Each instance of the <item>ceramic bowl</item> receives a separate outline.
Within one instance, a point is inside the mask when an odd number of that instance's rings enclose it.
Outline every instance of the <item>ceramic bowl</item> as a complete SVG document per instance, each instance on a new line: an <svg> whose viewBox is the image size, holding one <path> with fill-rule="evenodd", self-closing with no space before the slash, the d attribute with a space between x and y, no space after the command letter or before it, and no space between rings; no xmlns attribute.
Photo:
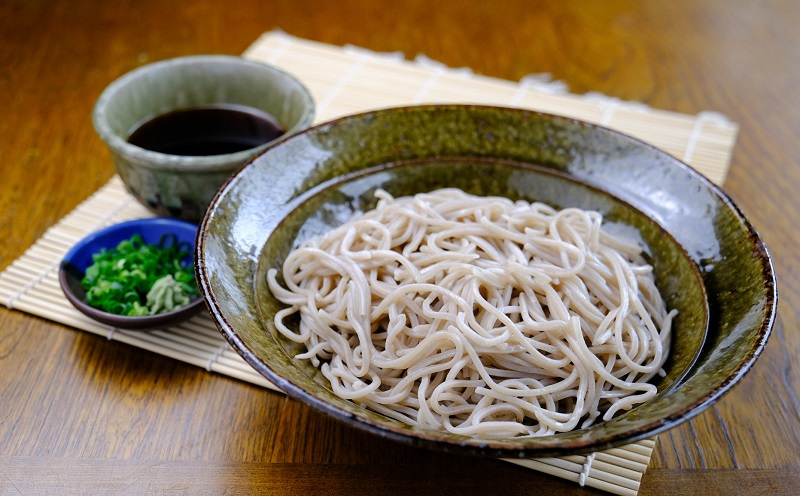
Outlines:
<svg viewBox="0 0 800 496"><path fill-rule="evenodd" d="M777 293L770 257L758 234L734 203L718 188L688 166L665 153L635 139L601 127L564 118L517 109L451 105L389 109L344 118L309 129L271 148L231 177L212 202L200 226L196 256L198 280L212 316L223 335L248 363L289 395L351 425L399 442L449 452L508 457L560 456L604 449L652 436L694 416L716 400L748 371L764 347L774 321ZM558 207L598 208L609 219L635 228L649 245L662 296L680 311L673 342L674 351L657 397L611 420L571 432L536 438L478 439L407 427L336 397L322 376L309 363L292 358L298 349L275 332L271 319L280 306L265 287L264 274L269 267L279 267L287 252L301 240L345 221L351 214L370 207L371 192L379 186L397 195L455 186L477 194L495 194L550 203Z"/></svg>
<svg viewBox="0 0 800 496"><path fill-rule="evenodd" d="M198 222L214 194L231 173L276 141L308 127L315 116L315 105L309 90L292 75L270 65L233 56L213 55L197 55L164 60L140 67L116 79L102 92L95 105L92 118L95 129L110 151L116 170L129 192L156 215ZM286 133L275 140L246 150L216 155L198 156L175 155L151 151L128 142L131 132L144 121L171 111L211 105L225 104L251 107L266 112L275 118Z"/></svg>
<svg viewBox="0 0 800 496"><path fill-rule="evenodd" d="M134 330L149 330L171 326L188 319L204 308L204 298L196 297L186 306L172 311L150 316L127 316L117 315L100 310L85 303L85 290L80 286L86 270L93 262L92 256L103 248L108 249L116 247L121 241L129 239L135 234L139 233L146 244L157 244L164 235L175 235L178 242L189 243L194 251L197 226L191 223L169 218L146 218L119 223L99 230L83 238L70 249L60 263L59 280L63 292L72 305L83 314L103 324L123 329ZM191 263L190 259L183 263Z"/></svg>

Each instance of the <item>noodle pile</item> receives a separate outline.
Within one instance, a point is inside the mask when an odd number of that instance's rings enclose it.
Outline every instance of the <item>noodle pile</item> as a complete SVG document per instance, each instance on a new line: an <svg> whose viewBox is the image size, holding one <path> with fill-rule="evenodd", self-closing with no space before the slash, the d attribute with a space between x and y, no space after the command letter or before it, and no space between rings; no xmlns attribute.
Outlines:
<svg viewBox="0 0 800 496"><path fill-rule="evenodd" d="M668 313L637 243L611 236L602 229L600 213L571 208L558 211L544 204L469 195L455 188L395 199L384 191L377 191L378 207L291 251L282 268L283 287L274 268L267 271L268 285L275 298L289 306L276 314L275 325L286 338L305 345L307 351L297 356L318 366L337 395L409 425L486 438L548 435L590 425L600 418L605 420L654 396L657 387L646 382L659 373L668 353L672 312ZM287 317L299 313L299 327L289 328Z"/></svg>

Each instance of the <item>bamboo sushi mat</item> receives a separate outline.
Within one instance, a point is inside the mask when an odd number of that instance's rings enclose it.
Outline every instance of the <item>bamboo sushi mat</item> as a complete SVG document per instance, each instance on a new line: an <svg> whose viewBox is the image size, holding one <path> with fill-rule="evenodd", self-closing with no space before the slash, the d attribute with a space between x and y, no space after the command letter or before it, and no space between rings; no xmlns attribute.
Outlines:
<svg viewBox="0 0 800 496"><path fill-rule="evenodd" d="M244 57L276 65L293 74L305 83L317 102L317 123L345 115L385 107L432 103L473 103L524 108L566 116L606 126L642 139L689 163L715 183L723 184L739 127L713 111L689 115L652 109L641 104L622 101L597 94L571 95L563 85L541 76L529 76L516 83L478 75L467 69L453 69L421 56L409 61L400 53L377 53L351 46L337 47L294 37L280 31L272 31L264 34L245 51ZM153 216L126 192L119 178L115 175L108 183L53 226L18 259L11 263L0 275L0 298L9 307L201 367L211 371L278 391L275 387L256 372L227 344L208 315L203 313L180 325L167 329L148 332L130 332L101 325L83 316L69 304L60 290L57 275L60 259L72 245L87 234L105 226L125 220ZM619 495L636 495L655 446L654 438L618 448L583 456L508 461L525 467Z"/></svg>

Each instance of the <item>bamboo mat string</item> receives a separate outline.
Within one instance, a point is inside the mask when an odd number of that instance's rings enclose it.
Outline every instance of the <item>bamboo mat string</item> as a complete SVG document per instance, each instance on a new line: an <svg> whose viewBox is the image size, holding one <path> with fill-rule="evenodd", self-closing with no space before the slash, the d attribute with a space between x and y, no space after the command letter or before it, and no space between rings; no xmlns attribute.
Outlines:
<svg viewBox="0 0 800 496"><path fill-rule="evenodd" d="M419 104L424 102L431 90L436 84L440 79L444 73L444 70L440 68L434 68L431 72L427 80L426 80L412 99L412 104Z"/></svg>
<svg viewBox="0 0 800 496"><path fill-rule="evenodd" d="M537 92L548 94L568 94L568 87L563 81L553 80L551 74L547 73L534 73L522 77L519 83L527 88L533 88Z"/></svg>
<svg viewBox="0 0 800 496"><path fill-rule="evenodd" d="M716 183L721 185L727 173L738 126L719 114L707 111L695 116L652 109L640 103L623 101L600 94L570 95L563 82L553 81L548 74L531 74L518 83L481 76L467 68L451 69L420 54L411 62L398 52L379 54L357 47L336 47L291 36L278 30L265 33L245 51L244 57L271 63L303 80L318 103L316 122L374 109L418 103L470 103L511 106L552 113L596 123L636 136L686 161ZM203 313L175 327L151 332L132 332L98 324L74 309L60 291L56 269L65 253L82 237L109 224L153 215L126 193L120 178L116 176L53 226L21 256L0 272L0 298L9 307L200 367L206 370L273 390L280 391L245 362L222 337L209 315ZM635 496L652 455L656 439L648 439L589 455L504 461L614 494Z"/></svg>
<svg viewBox="0 0 800 496"><path fill-rule="evenodd" d="M375 59L381 59L392 62L400 62L404 60L404 54L401 52L377 52L360 47L355 45L347 44L340 49L346 54L352 55L357 57L361 57ZM287 37L292 38L291 36L286 35Z"/></svg>
<svg viewBox="0 0 800 496"><path fill-rule="evenodd" d="M530 90L547 93L561 93L566 91L563 82L552 81L549 74L531 74L522 78L517 85L517 88L507 104L512 107L517 107L521 105L526 95Z"/></svg>
<svg viewBox="0 0 800 496"><path fill-rule="evenodd" d="M270 54L264 62L275 65L278 64L282 56L288 51L290 46L291 46L292 42L290 37L283 36L278 38L278 46L273 49Z"/></svg>
<svg viewBox="0 0 800 496"><path fill-rule="evenodd" d="M353 78L355 74L359 72L366 62L368 58L366 54L362 52L358 52L356 55L356 59L334 84L317 104L317 111L321 114L325 112L330 104L337 96L340 92Z"/></svg>
<svg viewBox="0 0 800 496"><path fill-rule="evenodd" d="M54 262L44 271L39 274L6 299L6 305L8 309L14 308L14 303L30 290L42 281L48 274L52 273L55 268L59 266L60 262Z"/></svg>
<svg viewBox="0 0 800 496"><path fill-rule="evenodd" d="M710 122L725 122L725 117L720 114L713 112L704 111L699 114L693 125L682 159L685 163L692 163L695 151L701 138L704 125Z"/></svg>
<svg viewBox="0 0 800 496"><path fill-rule="evenodd" d="M602 110L601 117L598 123L603 126L608 126L612 121L614 114L619 107L619 104L615 101L607 101L602 106Z"/></svg>
<svg viewBox="0 0 800 496"><path fill-rule="evenodd" d="M595 103L601 108L601 116L597 123L603 126L611 127L615 115L618 110L622 110L626 112L648 112L649 108L644 104L637 102L625 102L620 99L612 97L595 92L590 92L584 96L587 101Z"/></svg>
<svg viewBox="0 0 800 496"><path fill-rule="evenodd" d="M205 367L208 372L212 371L214 365L217 361L222 356L224 352L231 348L227 343L226 343L221 346L218 349L209 359Z"/></svg>
<svg viewBox="0 0 800 496"><path fill-rule="evenodd" d="M583 465L578 481L580 486L584 486L588 477L590 473L592 463L595 457L595 453L591 453L590 455L586 456L586 460Z"/></svg>
<svg viewBox="0 0 800 496"><path fill-rule="evenodd" d="M474 72L470 69L465 67L457 68L451 68L442 63L435 60L423 54L419 54L414 59L414 63L419 67L431 70L440 74L446 73L464 78L468 78L474 75Z"/></svg>

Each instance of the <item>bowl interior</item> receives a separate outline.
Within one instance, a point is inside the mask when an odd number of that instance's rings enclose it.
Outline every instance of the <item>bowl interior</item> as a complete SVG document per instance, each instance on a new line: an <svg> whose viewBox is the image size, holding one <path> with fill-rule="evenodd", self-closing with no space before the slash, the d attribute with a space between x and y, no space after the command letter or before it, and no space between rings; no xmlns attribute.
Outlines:
<svg viewBox="0 0 800 496"><path fill-rule="evenodd" d="M124 75L109 85L98 99L93 112L94 124L99 134L112 148L148 156L126 142L132 129L146 120L170 111L214 104L232 104L252 107L268 113L281 125L288 135L308 126L314 117L314 104L309 92L301 82L289 74L272 66L238 57L217 55L201 55L170 59L143 66ZM219 162L223 159L171 158L160 157L164 167L175 168L186 162L196 166ZM253 155L251 151L230 154L245 157ZM264 149L268 143L255 148Z"/></svg>
<svg viewBox="0 0 800 496"><path fill-rule="evenodd" d="M130 238L135 234L141 235L144 242L150 244L157 244L165 236L176 236L178 243L188 243L191 247L190 253L194 252L197 225L172 219L153 218L135 220L116 224L92 233L76 243L64 257L60 265L59 280L63 291L68 300L81 312L99 322L121 328L143 330L168 326L186 319L197 313L203 306L203 299L195 296L189 305L172 311L154 315L133 317L112 314L92 307L85 302L86 293L81 284L86 270L93 262L92 256L100 250L114 248L121 242ZM182 263L192 263L193 256L189 255Z"/></svg>
<svg viewBox="0 0 800 496"><path fill-rule="evenodd" d="M307 360L293 360L294 355L306 351L301 346L285 338L274 327L275 314L286 306L274 297L267 286L267 270L281 267L288 253L308 238L325 233L342 224L354 215L372 209L377 203L373 193L380 187L396 197L448 187L457 187L469 193L481 196L503 196L513 200L540 201L559 209L573 207L597 211L603 214L607 229L623 230L627 227L634 228L625 235L644 242L646 257L653 266L657 285L669 308L678 310L673 329L673 339L665 376L657 380L660 394L667 392L687 374L702 349L708 325L708 309L704 286L699 270L679 244L653 221L635 208L598 189L554 171L526 164L490 159L441 159L397 163L366 170L329 181L299 197L291 205L296 205L270 234L259 257L255 281L255 297L263 326L270 338L268 344L274 353L285 355L275 372L285 376L294 376L297 368L305 374L301 381L311 378L327 389L327 381ZM341 405L363 414L362 409L344 401ZM340 403L332 391L326 390L329 400Z"/></svg>
<svg viewBox="0 0 800 496"><path fill-rule="evenodd" d="M653 435L695 415L735 384L751 367L766 342L775 315L776 289L770 258L756 231L728 197L694 170L665 153L625 135L574 120L516 109L452 105L389 109L344 118L309 129L268 150L229 179L215 197L200 226L197 251L198 280L210 312L222 333L249 364L292 396L343 421L391 439L445 451L498 456L528 457L562 455L607 448ZM323 224L337 223L354 208L341 199L346 196L357 198L379 184L401 191L433 186L439 181L458 181L463 190L525 197L530 194L558 206L596 206L617 222L635 225L654 253L668 257L664 262L653 260L662 274L676 264L697 265L707 296L709 325L706 342L694 364L684 361L688 370L682 380L670 379L659 385L665 393L619 417L578 431L539 438L497 440L456 439L402 427L381 417L353 411L331 398L326 383L292 362L293 352L271 337L267 322L271 307L260 281L267 257L278 259L295 241ZM701 286L667 273L660 291L676 304L683 293L701 295ZM687 298L685 316L698 312Z"/></svg>

